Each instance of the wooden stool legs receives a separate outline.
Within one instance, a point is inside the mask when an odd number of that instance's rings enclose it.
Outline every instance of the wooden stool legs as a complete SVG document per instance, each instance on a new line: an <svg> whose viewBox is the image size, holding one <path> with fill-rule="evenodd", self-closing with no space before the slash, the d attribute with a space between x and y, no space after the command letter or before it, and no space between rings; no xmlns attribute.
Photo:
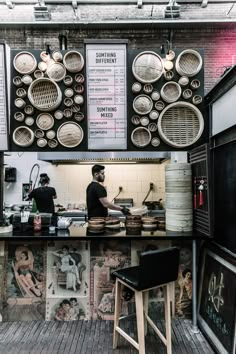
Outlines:
<svg viewBox="0 0 236 354"><path fill-rule="evenodd" d="M165 308L165 316L166 336L163 335L152 320L148 315L148 289L144 291L138 291L132 288L135 294L136 316L137 325L138 343L131 337L122 329L119 326L119 319L121 312L121 294L122 284L127 285L122 281L117 278L115 288L115 306L114 321L113 344L113 349L116 349L118 344L118 334L122 335L125 339L131 343L139 352L139 354L145 354L145 335L147 332L147 321L153 329L160 338L167 348L167 354L172 354L171 335L171 319L170 296L170 283L165 284L163 285Z"/></svg>
<svg viewBox="0 0 236 354"><path fill-rule="evenodd" d="M116 278L115 289L115 305L114 318L114 322L113 341L113 349L116 349L118 344L118 333L116 329L119 325L119 319L121 311L121 284Z"/></svg>

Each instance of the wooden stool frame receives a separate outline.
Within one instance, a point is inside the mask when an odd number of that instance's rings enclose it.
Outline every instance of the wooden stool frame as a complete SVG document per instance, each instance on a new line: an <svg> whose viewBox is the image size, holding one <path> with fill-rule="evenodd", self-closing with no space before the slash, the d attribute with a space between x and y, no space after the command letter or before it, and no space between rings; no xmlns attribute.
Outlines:
<svg viewBox="0 0 236 354"><path fill-rule="evenodd" d="M134 346L139 352L139 354L145 354L145 336L147 332L147 321L155 332L160 338L167 348L167 354L172 354L171 333L171 321L170 298L170 289L173 282L163 284L147 289L139 291L130 286L125 282L118 278L116 278L115 291L115 306L114 321L113 344L113 349L116 349L118 344L118 333L122 336ZM121 302L122 284L127 287L134 291L136 311L137 330L138 338L138 342L136 341L123 330L119 327L119 323L121 310ZM164 291L165 317L166 333L166 337L163 335L148 315L148 299L149 301L148 291L158 287L162 287Z"/></svg>

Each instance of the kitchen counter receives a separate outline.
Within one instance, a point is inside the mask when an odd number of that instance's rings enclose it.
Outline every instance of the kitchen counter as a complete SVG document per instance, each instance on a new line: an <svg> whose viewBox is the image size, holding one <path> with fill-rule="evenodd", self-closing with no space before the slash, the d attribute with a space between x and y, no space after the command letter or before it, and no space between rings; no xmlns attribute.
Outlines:
<svg viewBox="0 0 236 354"><path fill-rule="evenodd" d="M90 232L87 227L87 224L81 223L76 223L73 231L68 229L56 229L56 233L49 233L49 229L44 229L39 232L34 232L33 228L25 231L19 230L15 230L11 233L5 234L0 234L0 240L19 239L19 238L26 239L36 240L40 239L53 240L73 238L73 239L90 240L90 239L94 240L95 238L100 240L109 238L134 240L141 239L147 239L178 240L209 239L206 235L190 232L165 231L159 230L147 230L133 231L127 230L124 226L117 230L110 229L103 232Z"/></svg>

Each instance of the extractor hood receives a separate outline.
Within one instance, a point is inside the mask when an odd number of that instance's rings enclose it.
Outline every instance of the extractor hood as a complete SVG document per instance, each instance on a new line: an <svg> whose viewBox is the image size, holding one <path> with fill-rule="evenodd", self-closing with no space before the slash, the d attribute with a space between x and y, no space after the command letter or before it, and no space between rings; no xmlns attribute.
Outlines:
<svg viewBox="0 0 236 354"><path fill-rule="evenodd" d="M79 152L68 152L38 152L38 160L47 161L53 164L85 164L90 163L92 164L97 162L102 163L127 163L156 163L160 164L170 158L170 152L162 151L164 152L151 152L143 151L141 152L113 151Z"/></svg>

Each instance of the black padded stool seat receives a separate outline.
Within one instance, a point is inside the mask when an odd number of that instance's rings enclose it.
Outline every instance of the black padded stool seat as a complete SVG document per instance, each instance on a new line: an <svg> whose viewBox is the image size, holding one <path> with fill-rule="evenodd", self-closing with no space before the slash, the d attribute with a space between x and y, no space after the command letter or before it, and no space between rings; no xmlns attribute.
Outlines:
<svg viewBox="0 0 236 354"><path fill-rule="evenodd" d="M172 247L167 249L144 252L140 254L140 262L139 266L124 268L113 272L112 276L116 277L115 307L114 324L113 349L116 349L118 341L118 333L128 340L136 349L138 349L140 354L145 354L145 342L144 338L147 324L144 321L144 317L156 332L167 347L167 353L172 354L171 343L171 327L170 304L170 283L175 281L178 277L179 255L179 249L175 247ZM121 309L121 286L122 284L134 291L135 296L136 314L137 321L138 343L119 327L119 320ZM162 286L164 291L165 305L166 338L162 334L148 315L148 290L152 289L161 286ZM143 299L143 293L145 296Z"/></svg>

